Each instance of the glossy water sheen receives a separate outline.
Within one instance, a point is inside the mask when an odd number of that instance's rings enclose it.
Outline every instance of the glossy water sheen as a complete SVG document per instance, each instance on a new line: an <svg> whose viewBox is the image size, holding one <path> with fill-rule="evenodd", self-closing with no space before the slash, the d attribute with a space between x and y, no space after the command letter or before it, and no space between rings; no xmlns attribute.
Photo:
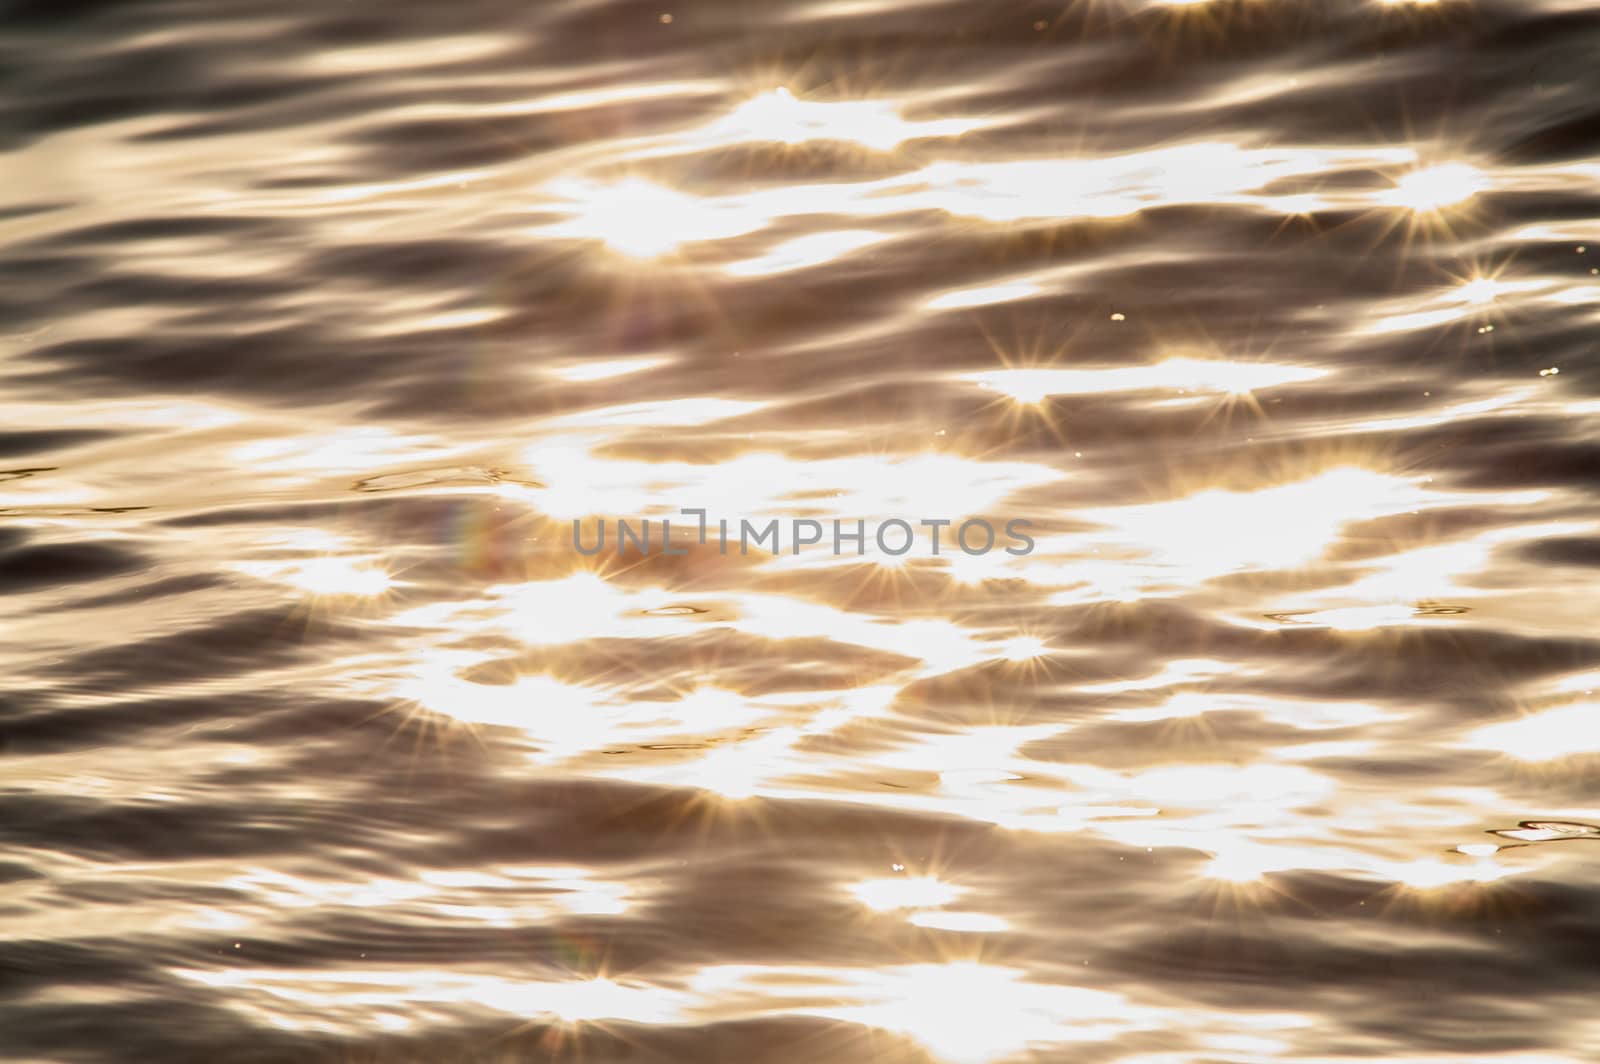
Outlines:
<svg viewBox="0 0 1600 1064"><path fill-rule="evenodd" d="M13 0L0 26L0 629L0 1058L26 1062L1039 1061L1145 1064L1371 1061L1581 1064L1600 1059L1599 636L1600 5L1577 2L846 0L450 0ZM731 518L1035 520L1033 555L723 554L682 534L683 557L577 554L570 519L668 517L684 506Z"/></svg>

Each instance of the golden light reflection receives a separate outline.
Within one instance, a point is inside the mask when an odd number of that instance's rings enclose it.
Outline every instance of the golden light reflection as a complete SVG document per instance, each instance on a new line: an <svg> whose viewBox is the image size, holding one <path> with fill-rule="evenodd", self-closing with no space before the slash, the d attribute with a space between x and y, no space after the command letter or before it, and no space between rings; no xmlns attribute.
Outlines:
<svg viewBox="0 0 1600 1064"><path fill-rule="evenodd" d="M1474 415L1524 406L1539 393L1535 387L1508 387L1503 384L1491 391L1487 389L1480 391L1469 386L1466 390L1472 397L1453 402L1442 402L1431 408L1397 415L1371 417L1350 422L1350 430L1369 432L1396 431L1450 423ZM1451 320L1458 316L1451 312L1443 320Z"/></svg>
<svg viewBox="0 0 1600 1064"><path fill-rule="evenodd" d="M962 894L962 889L930 877L906 877L870 880L854 885L850 890L862 903L877 911L889 911L897 909L939 908L955 900Z"/></svg>
<svg viewBox="0 0 1600 1064"><path fill-rule="evenodd" d="M666 81L649 81L638 78L603 84L598 87L560 91L544 91L533 97L505 102L475 102L469 113L473 115L515 115L569 111L575 112L642 100L677 97L716 96L724 91L723 82L716 80L677 79ZM435 101L415 110L427 115L455 115L460 113L456 105Z"/></svg>
<svg viewBox="0 0 1600 1064"><path fill-rule="evenodd" d="M938 930L973 933L994 933L1009 930L1011 925L1000 917L985 913L946 911L924 911L911 914L907 921L915 926Z"/></svg>
<svg viewBox="0 0 1600 1064"><path fill-rule="evenodd" d="M1335 845L1262 844L1240 838L1219 840L1215 854L1204 870L1208 878L1237 886L1257 884L1270 874L1293 871L1320 871L1364 876L1407 890L1425 892L1462 884L1493 884L1526 870L1490 860L1500 848L1492 846L1458 846L1459 854L1475 858L1469 862L1434 858L1393 860Z"/></svg>
<svg viewBox="0 0 1600 1064"><path fill-rule="evenodd" d="M1520 719L1493 724L1477 730L1469 736L1469 744L1477 748L1498 751L1523 761L1538 762L1551 761L1562 757L1600 753L1600 703L1574 703L1542 711Z"/></svg>
<svg viewBox="0 0 1600 1064"><path fill-rule="evenodd" d="M1001 654L1005 660L1013 662L1027 662L1050 653L1045 642L1040 636L1020 635L1008 639L1000 646Z"/></svg>
<svg viewBox="0 0 1600 1064"><path fill-rule="evenodd" d="M905 1035L948 1064L986 1064L1023 1053L1085 1043L1110 1043L1141 1032L1195 1030L1199 1046L1259 1040L1309 1027L1311 1019L1300 1014L1209 1010L1203 1007L1178 1008L1133 1000L1124 994L1060 984L1047 985L1032 981L1024 971L957 956L944 963L889 966L876 969L725 966L701 969L691 987L704 997L723 998L736 994L755 995L766 1013L822 1016Z"/></svg>
<svg viewBox="0 0 1600 1064"><path fill-rule="evenodd" d="M924 304L927 309L939 310L975 307L1023 299L1041 293L1044 289L1036 283L1018 283L993 285L954 290L931 298Z"/></svg>
<svg viewBox="0 0 1600 1064"><path fill-rule="evenodd" d="M506 316L506 310L493 308L465 308L447 309L428 299L409 305L403 300L393 300L388 308L389 312L381 321L362 325L359 331L361 335L384 336L397 336L437 330L462 330L494 322Z"/></svg>
<svg viewBox="0 0 1600 1064"><path fill-rule="evenodd" d="M414 675L402 681L393 691L402 701L461 724L512 728L523 732L537 748L539 760L561 760L626 744L641 745L741 731L780 711L776 705L713 687L695 687L673 701L650 701L631 697L622 689L568 683L540 674L518 676L510 683L478 683L463 677L462 672L487 660L468 653L438 651L429 656ZM697 769L706 785L747 797L764 776L752 770L753 751L777 743L789 745L781 729L760 740L709 750L699 760ZM727 784L734 777L745 780L750 786Z"/></svg>
<svg viewBox="0 0 1600 1064"><path fill-rule="evenodd" d="M823 639L882 651L926 664L932 671L946 671L990 659L994 652L973 632L940 618L885 623L884 618L776 594L740 593L722 597L727 616L708 620L695 614L659 615L652 612L681 600L662 588L624 589L592 573L580 572L559 579L491 587L483 598L465 602L432 604L397 613L388 620L399 627L422 626L444 628L469 625L479 633L500 632L528 645L569 645L596 638L652 638L724 627L769 640ZM478 661L471 653L439 651L411 688L426 703L447 705L451 696L464 695L454 674ZM515 703L516 694L476 694L487 701L481 711L495 716L507 699ZM577 697L586 704L601 695L595 691L562 687L562 693L550 688L553 698ZM861 696L870 700L875 689L866 689Z"/></svg>
<svg viewBox="0 0 1600 1064"><path fill-rule="evenodd" d="M607 428L613 431L630 427L682 427L699 426L756 412L770 404L762 401L697 396L674 399L644 401L590 409L559 417L546 423L547 427L566 430ZM563 459L576 462L595 461L575 446L552 443L538 445L529 454L548 464L556 465Z"/></svg>
<svg viewBox="0 0 1600 1064"><path fill-rule="evenodd" d="M613 1021L662 1024L683 1022L686 998L664 987L625 985L604 977L567 981L519 981L496 975L417 969L364 969L230 970L176 969L175 975L205 986L245 991L254 998L233 999L249 1003L241 1006L281 1028L361 1031L377 1014L388 1015L439 1006L468 1006L520 1017L537 1017L567 1024Z"/></svg>
<svg viewBox="0 0 1600 1064"><path fill-rule="evenodd" d="M1460 883L1490 883L1510 875L1512 870L1489 861L1479 860L1469 864L1453 863L1436 859L1425 859L1391 866L1389 875L1403 886L1419 890L1428 890Z"/></svg>
<svg viewBox="0 0 1600 1064"><path fill-rule="evenodd" d="M581 179L568 179L551 184L547 190L571 214L567 220L541 229L541 235L599 240L614 251L634 258L651 259L674 251L686 244L732 238L762 229L771 220L766 213L733 197L694 197L639 178L628 178L610 184Z"/></svg>
<svg viewBox="0 0 1600 1064"><path fill-rule="evenodd" d="M1487 188L1487 177L1464 162L1421 168L1412 149L1250 148L1223 142L1175 144L1121 155L986 161L934 160L908 174L849 182L798 184L733 193L694 195L639 176L601 179L578 175L555 180L540 189L542 205L567 217L538 229L539 236L598 240L620 253L638 259L656 259L691 244L727 239L763 230L785 219L827 214L867 219L927 210L996 224L1060 218L1120 218L1159 206L1196 203L1236 205L1300 215L1315 203L1264 191L1276 183L1378 166L1413 166L1396 180L1396 187L1351 205L1403 206L1415 214L1434 214ZM840 140L888 151L908 138L951 136L977 126L974 120L950 119L913 123L899 118L893 106L883 101L807 102L776 92L756 97L726 118L693 132L637 147L638 160L746 143ZM798 267L784 261L754 266L759 271ZM817 247L804 247L800 265L818 253ZM1345 202L1325 194L1329 207Z"/></svg>
<svg viewBox="0 0 1600 1064"><path fill-rule="evenodd" d="M1061 734L1067 726L1060 724L1031 724L1021 725L985 724L969 727L956 734L931 733L908 736L897 749L880 753L879 763L886 767L925 772L937 771L943 792L970 800L974 814L981 815L981 806L990 802L1001 808L1005 782L1023 778L1019 770L1025 763L1019 752L1025 744Z"/></svg>
<svg viewBox="0 0 1600 1064"><path fill-rule="evenodd" d="M541 740L565 749L612 734L612 728L600 725L599 718L608 705L609 691L563 683L547 675L523 676L508 684L473 683L458 676L459 663L446 659L427 662L415 678L401 688L401 695L463 723L519 728L535 732Z"/></svg>
<svg viewBox="0 0 1600 1064"><path fill-rule="evenodd" d="M508 43L502 35L486 33L477 35L435 36L424 40L319 49L299 59L298 63L308 75L368 73L393 69L413 70L424 66L485 60L508 50Z"/></svg>
<svg viewBox="0 0 1600 1064"><path fill-rule="evenodd" d="M790 144L824 140L849 141L877 151L887 151L914 137L955 137L978 127L979 121L968 119L910 121L900 116L896 103L886 100L817 101L798 99L787 87L779 87L749 99L698 135L703 138L741 142L775 141Z"/></svg>
<svg viewBox="0 0 1600 1064"><path fill-rule="evenodd" d="M1420 213L1436 212L1465 202L1490 187L1487 175L1477 168L1463 162L1451 162L1416 169L1405 173L1396 180L1394 188L1383 197L1385 202Z"/></svg>
<svg viewBox="0 0 1600 1064"><path fill-rule="evenodd" d="M1160 689L1171 686L1208 681L1224 675L1247 677L1251 673L1237 664L1206 658L1175 658L1161 663L1152 674L1136 678L1077 685L1077 690L1089 693L1114 693Z"/></svg>
<svg viewBox="0 0 1600 1064"><path fill-rule="evenodd" d="M732 801L739 801L756 796L777 793L769 785L771 781L800 767L793 755L794 744L801 737L798 728L786 727L775 729L752 739L711 749L692 764L646 773L641 778L682 786L699 787Z"/></svg>
<svg viewBox="0 0 1600 1064"><path fill-rule="evenodd" d="M838 692L803 692L801 697L819 706L810 723L804 730L808 734L827 734L853 722L884 717L890 713L894 702L901 692L901 688L892 684L875 684Z"/></svg>
<svg viewBox="0 0 1600 1064"><path fill-rule="evenodd" d="M945 569L958 584L977 585L992 579L1004 579L1022 577L1022 572L1015 557L1000 550L979 555L969 555L960 551L941 556Z"/></svg>
<svg viewBox="0 0 1600 1064"><path fill-rule="evenodd" d="M1275 615L1274 619L1290 624L1307 625L1341 631L1360 631L1416 623L1427 618L1428 612L1410 604L1391 603L1377 605L1338 607Z"/></svg>
<svg viewBox="0 0 1600 1064"><path fill-rule="evenodd" d="M1063 774L1082 785L1102 788L1169 810L1185 808L1204 809L1230 808L1242 801L1278 816L1287 816L1289 810L1321 801L1336 789L1332 778L1302 766L1257 763L1245 765L1179 765L1153 768L1124 775L1086 766L1068 766Z"/></svg>
<svg viewBox="0 0 1600 1064"><path fill-rule="evenodd" d="M260 559L236 562L233 567L237 571L253 577L297 589L314 598L340 597L373 598L384 595L395 585L393 579L378 554L358 550L340 537L322 530L307 528L276 532L256 544L267 556Z"/></svg>
<svg viewBox="0 0 1600 1064"><path fill-rule="evenodd" d="M1380 707L1363 703L1324 702L1290 698L1273 698L1220 691L1195 690L1174 692L1156 705L1113 711L1110 719L1133 721L1159 721L1197 717L1205 713L1246 712L1257 714L1263 719L1303 730L1341 729L1376 724L1391 718L1391 714Z"/></svg>
<svg viewBox="0 0 1600 1064"><path fill-rule="evenodd" d="M1228 839L1222 841L1218 850L1204 868L1204 875L1211 879L1230 884L1241 885L1255 883L1272 873L1296 870L1337 870L1341 865L1337 859L1298 847L1258 845L1243 839Z"/></svg>
<svg viewBox="0 0 1600 1064"><path fill-rule="evenodd" d="M282 582L318 596L340 595L359 596L377 596L390 589L392 582L390 575L374 560L322 557L301 561L240 563L238 568L249 575Z"/></svg>
<svg viewBox="0 0 1600 1064"><path fill-rule="evenodd" d="M1066 830L1083 830L1100 821L1130 818L1154 817L1162 815L1162 809L1151 806L1113 805L1063 805L1055 811L1062 828Z"/></svg>
<svg viewBox="0 0 1600 1064"><path fill-rule="evenodd" d="M828 263L854 252L889 239L889 234L868 230L836 230L797 237L783 243L760 256L731 263L724 268L727 273L740 277L758 277L808 268Z"/></svg>
<svg viewBox="0 0 1600 1064"><path fill-rule="evenodd" d="M538 443L526 451L526 461L544 487L532 497L542 510L562 518L656 513L674 520L674 526L697 531L694 518L678 516L686 505L705 508L708 521L730 520L736 551L739 519L790 513L803 504L807 510L851 520L886 514L929 514L953 519L988 512L1011 493L1060 479L1060 471L1038 462L987 461L936 452L897 456L871 455L806 459L773 452L748 452L714 464L636 461L597 456L582 438L573 437ZM752 405L726 400L667 409L640 409L638 404L588 412L562 424L670 424L737 416L753 409Z"/></svg>
<svg viewBox="0 0 1600 1064"><path fill-rule="evenodd" d="M250 917L270 922L272 911L352 908L369 909L397 906L428 913L434 919L446 922L511 926L531 920L552 919L564 914L621 915L631 907L631 891L627 884L600 878L594 871L580 867L536 867L496 866L483 869L425 870L410 879L344 880L296 875L266 867L247 867L219 880L229 889L248 893L262 909Z"/></svg>
<svg viewBox="0 0 1600 1064"><path fill-rule="evenodd" d="M1328 372L1314 368L1182 358L1173 358L1153 365L1099 369L1016 368L962 374L959 379L977 382L982 387L997 390L1022 403L1038 403L1051 396L1102 394L1143 391L1186 391L1240 394L1255 390L1319 379Z"/></svg>
<svg viewBox="0 0 1600 1064"><path fill-rule="evenodd" d="M1341 528L1354 521L1416 510L1435 501L1431 493L1404 479L1351 466L1332 469L1301 481L1245 492L1211 489L1167 502L1093 511L1085 515L1106 523L1117 530L1117 542L1137 546L1162 565L1174 567L1194 580L1251 566L1282 568L1314 560L1332 543Z"/></svg>
<svg viewBox="0 0 1600 1064"><path fill-rule="evenodd" d="M989 1064L1028 1048L1064 1043L1108 1041L1126 1032L1155 1028L1170 1018L1166 1010L1138 1006L1114 992L1029 982L1021 971L969 961L884 967L869 970L707 969L695 986L702 992L727 993L734 986L757 990L774 1000L769 1010L821 1016L907 1035L950 1064ZM784 1009L784 998L798 1000Z"/></svg>
<svg viewBox="0 0 1600 1064"><path fill-rule="evenodd" d="M1377 335L1430 328L1455 322L1486 322L1491 325L1506 320L1505 312L1511 303L1531 301L1551 287L1547 281L1534 278L1515 280L1505 277L1506 266L1493 269L1475 269L1465 275L1451 278L1453 283L1428 293L1376 303L1377 313L1367 331Z"/></svg>
<svg viewBox="0 0 1600 1064"><path fill-rule="evenodd" d="M275 436L266 436L234 445L227 453L228 460L250 470L256 483L283 486L326 483L332 477L359 477L391 465L406 464L413 468L419 465L447 462L465 452L465 448L436 437L398 433L379 426L349 426L316 432L307 429Z"/></svg>
<svg viewBox="0 0 1600 1064"><path fill-rule="evenodd" d="M1185 203L1270 204L1275 198L1258 191L1278 181L1369 164L1376 158L1405 161L1413 157L1406 149L1366 154L1316 149L1257 149L1219 142L1170 145L1141 152L1095 158L1022 160L1002 162L933 162L913 176L919 185L931 186L925 194L908 193L954 215L998 222L1067 217L1119 218L1155 206Z"/></svg>
<svg viewBox="0 0 1600 1064"><path fill-rule="evenodd" d="M622 358L591 360L544 367L542 371L563 381L575 383L586 383L617 378L658 368L669 364L670 358Z"/></svg>

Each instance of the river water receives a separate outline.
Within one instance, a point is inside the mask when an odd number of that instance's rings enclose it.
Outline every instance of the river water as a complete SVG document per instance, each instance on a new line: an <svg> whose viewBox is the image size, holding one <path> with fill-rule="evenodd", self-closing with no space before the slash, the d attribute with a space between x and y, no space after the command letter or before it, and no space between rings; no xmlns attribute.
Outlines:
<svg viewBox="0 0 1600 1064"><path fill-rule="evenodd" d="M1380 1061L1581 1064L1600 1059L1600 640L1596 634L1600 555L1600 3L1480 0L958 0L454 0L11 0L0 28L0 1059L27 1062L877 1062L1171 1064ZM618 551L618 520L656 539Z"/></svg>

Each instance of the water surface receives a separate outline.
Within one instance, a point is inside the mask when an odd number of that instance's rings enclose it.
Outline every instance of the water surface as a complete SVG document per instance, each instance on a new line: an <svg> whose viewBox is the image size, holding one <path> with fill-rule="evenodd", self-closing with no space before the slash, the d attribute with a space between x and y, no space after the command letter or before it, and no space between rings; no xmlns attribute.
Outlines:
<svg viewBox="0 0 1600 1064"><path fill-rule="evenodd" d="M916 1061L1249 1064L1368 1061L1581 1064L1600 1055L1599 638L1600 5L1562 0L1266 0L419 2L13 0L0 27L0 713L0 1058L37 1064L96 1062ZM1032 520L1031 553L912 550L789 548L792 521ZM575 550L572 524L667 519L678 554ZM786 527L781 554L701 543L681 508Z"/></svg>

